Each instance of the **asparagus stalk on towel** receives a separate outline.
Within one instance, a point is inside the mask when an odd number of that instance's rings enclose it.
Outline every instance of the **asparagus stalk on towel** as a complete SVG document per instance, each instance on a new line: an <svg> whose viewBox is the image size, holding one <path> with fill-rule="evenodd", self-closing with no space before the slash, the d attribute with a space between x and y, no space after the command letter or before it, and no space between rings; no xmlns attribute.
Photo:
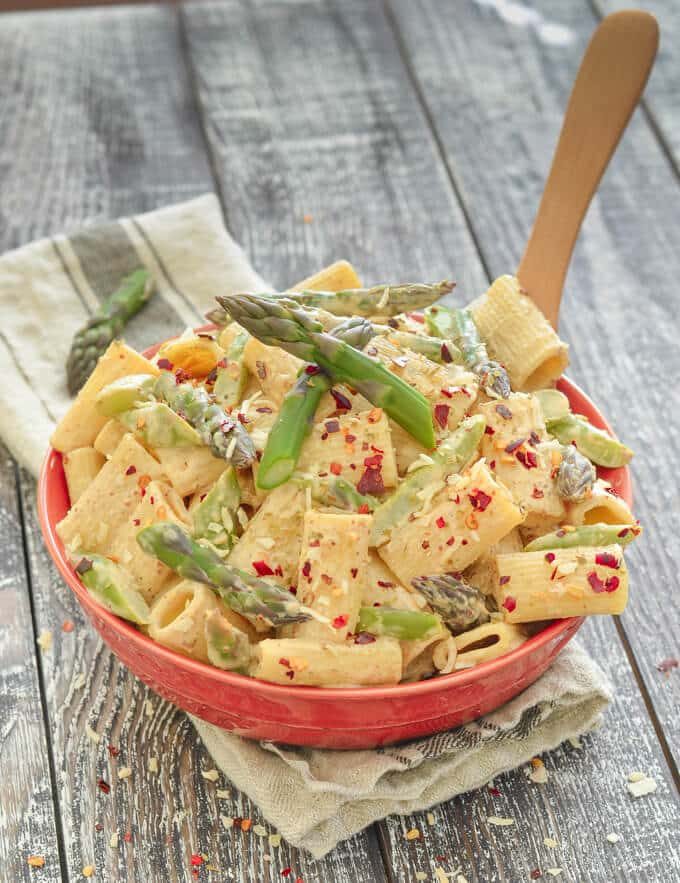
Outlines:
<svg viewBox="0 0 680 883"><path fill-rule="evenodd" d="M261 489L273 489L288 480L295 469L303 443L311 430L321 397L331 388L332 380L317 366L310 363L303 368L297 380L285 397L275 423L270 431L257 474L257 486ZM373 335L371 325L362 317L347 319L335 327L331 334L349 345L362 349Z"/></svg>
<svg viewBox="0 0 680 883"><path fill-rule="evenodd" d="M225 460L238 468L244 468L250 465L256 457L255 448L252 440L240 422L230 416L217 404L213 402L205 389L185 382L178 384L172 374L163 371L154 384L154 394L167 403L170 408L186 420L197 432L205 445L209 446L214 456Z"/></svg>
<svg viewBox="0 0 680 883"><path fill-rule="evenodd" d="M66 365L68 391L73 395L78 392L94 369L100 356L105 352L111 342L119 335L129 319L137 313L153 294L153 281L148 271L144 269L138 269L123 279L118 287L101 305L82 328L78 330L74 336Z"/></svg>
<svg viewBox="0 0 680 883"><path fill-rule="evenodd" d="M334 292L307 290L286 292L284 297L294 300L300 305L323 309L336 315L358 315L368 317L377 315L393 316L403 312L422 309L430 305L453 290L455 283L446 280L435 284L413 283L393 285L380 285L366 289L352 289Z"/></svg>
<svg viewBox="0 0 680 883"><path fill-rule="evenodd" d="M622 546L627 545L639 536L642 532L641 526L637 524L617 524L595 523L568 529L561 529L537 538L524 547L524 551L529 552L578 547L583 546L608 546L614 544Z"/></svg>
<svg viewBox="0 0 680 883"><path fill-rule="evenodd" d="M416 578L411 583L427 599L431 607L436 611L453 634L459 634L490 620L485 597L480 590L455 577L446 574Z"/></svg>
<svg viewBox="0 0 680 883"><path fill-rule="evenodd" d="M360 607L355 633L367 633L372 635L393 637L399 640L422 640L432 636L443 630L441 618L433 613L380 606L381 607Z"/></svg>
<svg viewBox="0 0 680 883"><path fill-rule="evenodd" d="M286 589L273 585L227 564L211 549L196 542L178 525L172 522L158 522L138 532L137 541L146 553L156 558L185 578L209 585L229 607L255 624L265 622L273 627L308 620L312 615Z"/></svg>
<svg viewBox="0 0 680 883"><path fill-rule="evenodd" d="M348 383L375 405L381 408L427 449L435 448L435 438L429 402L425 397L383 366L349 344L323 331L323 326L290 300L242 294L218 298L218 302L227 309L232 318L265 344L280 347L306 361L314 363L336 381Z"/></svg>
<svg viewBox="0 0 680 883"><path fill-rule="evenodd" d="M396 491L374 510L371 534L371 545L379 545L393 527L422 506L421 491L433 483L439 481L446 475L462 471L477 450L486 425L484 418L480 415L475 415L463 421L454 433L443 439L439 446L430 456L430 462L411 472L402 480Z"/></svg>
<svg viewBox="0 0 680 883"><path fill-rule="evenodd" d="M506 370L497 362L490 359L485 345L480 336L470 311L465 309L453 309L437 306L426 311L426 325L432 334L452 341L462 354L464 364L477 375L488 394L501 398L507 398L511 392L510 382Z"/></svg>

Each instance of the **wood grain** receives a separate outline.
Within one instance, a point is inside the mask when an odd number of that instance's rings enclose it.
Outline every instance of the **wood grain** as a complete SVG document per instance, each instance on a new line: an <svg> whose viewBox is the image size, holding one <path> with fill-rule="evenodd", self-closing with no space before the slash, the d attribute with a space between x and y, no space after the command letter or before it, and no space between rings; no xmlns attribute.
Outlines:
<svg viewBox="0 0 680 883"><path fill-rule="evenodd" d="M0 875L16 881L31 879L33 872L26 862L29 855L43 856L46 861L41 873L47 883L60 880L60 863L45 730L39 686L35 642L26 569L24 562L16 468L5 447L0 444L0 547L3 551L0 563L0 727Z"/></svg>
<svg viewBox="0 0 680 883"><path fill-rule="evenodd" d="M54 631L53 649L43 657L43 686L57 771L56 782L69 879L82 879L81 869L92 863L100 881L192 881L190 855L205 852L228 880L278 881L282 868L293 866L308 883L385 880L374 833L357 836L325 862L314 862L286 846L271 848L255 834L223 828L219 815L253 817L253 826L262 820L237 793L229 801L215 798L218 785L202 779L201 770L212 766L184 714L161 702L115 661L84 620L73 596L58 576L43 547L34 510L35 484L24 474L22 488L38 628ZM175 11L156 7L0 17L0 51L10 74L0 82L0 116L13 122L0 129L3 187L0 193L0 249L88 221L144 210L214 189L181 54ZM32 748L22 745L30 759L23 771L12 775L17 801L7 850L19 844L49 857L44 873L54 873L58 853L47 832L51 799L49 782L40 778L46 755L37 735ZM34 645L29 623L13 636L12 654L24 653ZM37 702L13 735L31 734L41 705ZM21 538L12 536L10 565L21 561ZM14 771L18 748L13 745L1 768ZM34 814L22 810L22 795L38 804ZM132 769L131 778L119 781L116 772L125 765ZM76 624L73 633L61 633L61 623L68 618ZM149 758L158 757L159 774L148 772ZM97 745L87 734L87 725L102 737ZM101 777L112 787L107 795L96 784ZM31 871L24 864L17 869L17 880ZM119 835L119 847L108 845L114 832ZM115 759L109 755L109 743L121 752ZM146 700L151 701L152 715L145 715Z"/></svg>
<svg viewBox="0 0 680 883"><path fill-rule="evenodd" d="M657 672L656 666L664 657L679 656L680 608L668 600L675 595L680 553L677 537L680 526L680 476L662 464L675 463L680 451L680 399L675 383L669 387L668 378L680 376L680 349L677 345L677 279L680 272L680 233L672 194L679 192L676 178L645 119L637 111L592 204L574 253L562 306L561 331L572 346L570 376L595 398L625 441L638 452L633 464L637 513L646 528L646 536L629 554L632 588L630 605L620 622L677 764L680 747L680 677ZM395 0L394 9L421 92L438 126L447 161L460 182L477 239L494 276L515 268L535 211L571 85L582 51L597 21L585 4L554 0L541 4L541 27L510 24L490 6L472 3L463 17L431 0L411 3ZM504 89L494 88L489 73L489 46L493 47L493 68L503 72Z"/></svg>

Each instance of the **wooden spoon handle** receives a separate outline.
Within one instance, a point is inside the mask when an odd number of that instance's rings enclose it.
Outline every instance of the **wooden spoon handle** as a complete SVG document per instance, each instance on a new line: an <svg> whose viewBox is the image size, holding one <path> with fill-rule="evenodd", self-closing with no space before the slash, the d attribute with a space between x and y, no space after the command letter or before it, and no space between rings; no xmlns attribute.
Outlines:
<svg viewBox="0 0 680 883"><path fill-rule="evenodd" d="M517 274L522 285L556 328L564 280L577 235L591 199L646 84L658 47L659 32L656 18L645 12L632 10L617 12L606 17L594 33L583 57L571 94L553 161L531 234Z"/></svg>

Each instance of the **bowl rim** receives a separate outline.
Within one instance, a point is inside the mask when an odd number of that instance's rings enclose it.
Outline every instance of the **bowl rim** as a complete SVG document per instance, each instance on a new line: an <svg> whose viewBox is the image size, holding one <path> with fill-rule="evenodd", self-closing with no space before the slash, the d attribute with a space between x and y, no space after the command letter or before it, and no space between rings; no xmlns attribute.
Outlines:
<svg viewBox="0 0 680 883"><path fill-rule="evenodd" d="M276 684L246 675L224 670L184 655L160 644L102 606L91 598L77 576L66 554L64 546L56 531L56 524L49 517L51 491L55 466L63 472L62 454L49 446L38 478L37 497L38 517L45 545L58 570L87 613L92 609L108 627L134 644L139 651L152 654L162 661L183 670L188 675L211 679L224 688L245 688L273 699L304 696L320 701L340 698L355 701L374 701L380 698L402 698L427 695L458 686L464 687L522 659L570 630L573 626L580 627L585 617L574 617L554 620L518 647L496 658L465 669L419 681L393 685L335 688ZM599 424L613 434L611 428L591 399L573 382L562 375L557 384L580 397L596 416ZM632 495L629 467L620 467L623 489L622 497L631 505ZM157 349L160 344L146 350L145 354Z"/></svg>

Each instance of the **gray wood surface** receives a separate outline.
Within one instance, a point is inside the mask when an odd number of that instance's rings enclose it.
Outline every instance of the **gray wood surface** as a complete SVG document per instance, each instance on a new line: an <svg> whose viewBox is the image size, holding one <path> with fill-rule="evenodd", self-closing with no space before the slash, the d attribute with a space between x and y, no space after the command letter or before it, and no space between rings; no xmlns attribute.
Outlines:
<svg viewBox="0 0 680 883"><path fill-rule="evenodd" d="M45 864L41 871L47 883L60 880L60 864L45 725L38 679L38 666L22 537L16 467L4 446L0 444L0 547L3 551L0 562L0 795L0 879L6 872L12 880L29 880L32 872L25 860L28 854L44 857Z"/></svg>
<svg viewBox="0 0 680 883"><path fill-rule="evenodd" d="M514 268L535 210L573 74L595 17L586 3L542 2L531 26L516 25L521 5L400 0L386 6L362 0L226 0L185 4L180 14L160 7L0 16L0 52L10 76L0 79L0 125L0 250L88 220L143 210L217 187L229 226L263 275L281 284L292 281L341 256L353 260L368 280L454 274L464 298L481 291L489 275ZM435 808L433 826L424 815L386 820L317 863L285 845L275 850L255 834L221 827L220 814L260 820L257 810L225 783L207 783L199 773L212 765L184 716L154 696L124 670L95 637L47 557L37 530L32 479L22 475L21 492L37 629L53 630L53 648L41 657L41 683L56 768L54 810L62 827L68 879L81 879L81 867L92 862L106 881L191 881L190 853L205 852L218 871L209 878L270 883L288 866L307 883L433 879L435 865L482 883L525 881L533 870L560 867L564 881L680 881L677 835L680 819L672 766L664 758L665 739L676 746L677 673L663 678L653 667L661 656L678 654L670 594L678 527L669 511L679 488L665 470L661 496L642 494L658 480L658 447L667 463L679 433L662 435L657 415L677 390L664 384L663 366L677 375L672 281L678 235L670 196L679 190L648 121L638 116L589 219L571 274L563 327L574 348L572 375L601 402L624 438L637 447L638 509L649 531L633 558L634 601L620 634L609 619L586 624L582 638L615 683L616 699L603 728L577 748L566 746L546 757L549 783L536 786L521 769L498 778L496 796L482 790ZM58 880L46 755L38 715L33 725L30 773L45 803L42 830ZM657 794L634 802L625 789L626 775L639 768L659 781ZM33 627L27 602L9 646L12 653L32 648ZM9 544L22 562L13 485L7 478ZM33 844L35 813L13 816L20 842ZM513 816L515 827L490 827L488 815ZM404 839L411 826L424 832L420 841ZM16 879L37 879L21 863ZM115 771L130 766L131 778L119 782ZM660 104L671 117L671 87ZM100 776L112 785L108 795L96 786ZM545 848L543 836L558 839L559 848ZM147 770L151 757L158 757L159 773ZM74 621L74 632L60 631L65 619ZM655 560L665 546L668 554L660 568ZM219 786L233 792L217 799Z"/></svg>
<svg viewBox="0 0 680 883"><path fill-rule="evenodd" d="M643 114L636 112L590 209L569 270L561 320L562 334L572 344L570 374L599 403L619 434L638 452L633 464L636 510L648 533L629 555L633 588L630 603L619 624L626 647L630 649L672 753L675 776L680 750L680 678L663 675L655 668L664 657L679 656L680 607L674 602L680 555L677 533L680 526L680 475L661 465L678 457L680 432L680 392L668 379L680 376L680 349L677 345L678 292L675 280L680 272L680 230L677 205L678 181ZM394 0L394 11L419 88L435 122L448 165L459 182L480 249L494 275L516 267L537 206L572 83L583 50L597 21L587 5L561 0L540 3L543 24L562 29L564 43L550 43L536 27L520 27L504 20L493 8L472 3L465 16L454 16L452 7L430 0L416 3ZM495 64L504 71L505 88L493 90L485 77L487 44L494 47Z"/></svg>

